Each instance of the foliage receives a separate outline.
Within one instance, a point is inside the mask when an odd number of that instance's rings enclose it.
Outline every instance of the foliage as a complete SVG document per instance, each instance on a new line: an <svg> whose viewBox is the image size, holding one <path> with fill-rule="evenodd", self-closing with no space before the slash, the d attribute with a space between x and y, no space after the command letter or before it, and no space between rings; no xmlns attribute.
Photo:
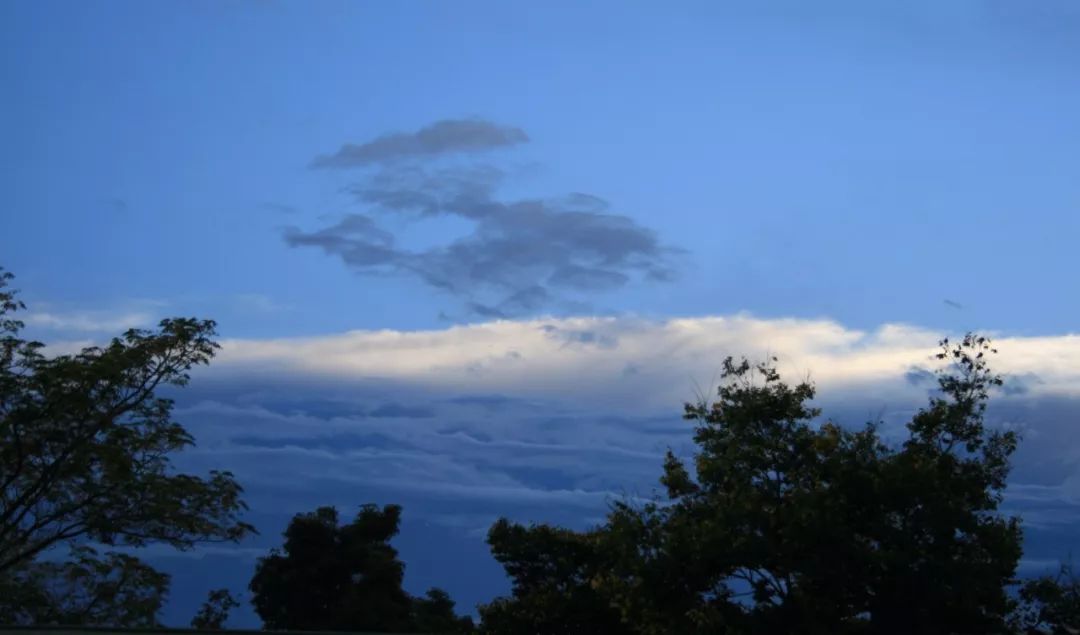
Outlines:
<svg viewBox="0 0 1080 635"><path fill-rule="evenodd" d="M482 616L494 615L520 632L557 632L555 624L575 602L558 596L590 597L572 623L606 619L616 610L621 626L602 629L640 633L794 632L813 633L983 633L1003 630L1013 605L1007 591L1019 559L1021 536L1018 520L997 514L1016 438L1011 432L988 431L983 423L986 400L1001 380L988 369L985 356L993 351L987 339L970 335L954 345L944 340L938 358L949 363L939 374L939 393L907 424L908 438L900 447L887 447L874 424L852 431L819 419L820 411L808 405L816 391L808 381L792 386L782 381L772 359L756 365L727 358L716 402L687 405L685 415L698 423L694 438L699 450L690 467L669 451L662 476L668 499L639 506L615 503L605 524L588 533L497 523L488 540L514 582L514 594L482 608Z"/></svg>
<svg viewBox="0 0 1080 635"><path fill-rule="evenodd" d="M1080 581L1074 572L1070 561L1062 564L1058 574L1054 576L1042 576L1025 582L1019 590L1019 607L1014 618L1014 626L1021 633L1048 633L1059 635L1080 633Z"/></svg>
<svg viewBox="0 0 1080 635"><path fill-rule="evenodd" d="M169 456L192 444L192 438L181 425L171 420L172 401L154 395L159 386L186 384L191 367L207 363L215 352L214 322L191 319L163 320L157 331L132 329L103 347L89 347L76 354L45 356L42 343L22 340L18 336L22 324L8 316L21 306L10 291L0 294L0 528L0 574L61 543L88 539L107 545L139 545L159 541L184 549L198 541L239 539L253 528L238 519L242 510L241 489L229 472L212 472L208 479L172 472ZM0 280L0 286L11 277L5 274Z"/></svg>
<svg viewBox="0 0 1080 635"><path fill-rule="evenodd" d="M416 601L402 589L404 567L389 541L399 530L401 506L389 505L382 508L365 504L351 523L340 525L337 510L332 507L321 507L314 512L295 515L285 532L283 549L260 559L250 585L255 609L267 629L406 632L414 629L414 620L421 618L434 620L457 629L463 622L452 624L442 618L452 617L452 605L445 593L438 590L429 591L427 599Z"/></svg>
<svg viewBox="0 0 1080 635"><path fill-rule="evenodd" d="M239 601L232 596L228 589L223 588L210 591L206 600L190 623L192 628L203 630L221 630L227 621L231 610L240 606Z"/></svg>
<svg viewBox="0 0 1080 635"><path fill-rule="evenodd" d="M467 616L457 616L454 610L455 604L446 591L438 588L431 588L426 593L424 597L412 598L412 629L418 632L436 634L467 633L474 633L475 627L472 618Z"/></svg>
<svg viewBox="0 0 1080 635"><path fill-rule="evenodd" d="M102 347L88 347L75 354L45 355L44 344L19 337L24 324L13 316L25 307L8 287L12 275L0 270L0 581L18 586L23 608L17 616L20 623L67 623L117 626L152 625L169 579L131 556L111 553L100 559L87 544L136 547L159 541L184 550L201 541L236 541L254 529L239 519L246 507L240 498L242 490L229 472L211 472L207 478L175 472L170 457L194 443L188 432L171 418L173 402L156 394L161 387L186 385L191 368L208 363L217 348L213 322L186 318L163 320L157 330L132 329ZM68 562L40 561L43 555L71 553Z"/></svg>
<svg viewBox="0 0 1080 635"><path fill-rule="evenodd" d="M496 635L530 632L538 635L607 633L613 635L631 632L620 623L619 616L591 586L591 581L602 572L603 562L598 556L594 535L543 525L524 527L502 519L489 530L488 541L495 559L502 563L513 582L512 598L497 600L480 608L481 632Z"/></svg>
<svg viewBox="0 0 1080 635"><path fill-rule="evenodd" d="M100 558L94 549L85 546L73 549L66 561L33 561L7 571L0 583L0 623L12 625L65 626L83 626L123 628L147 628L159 626L157 617L167 594L169 577L129 555L109 552Z"/></svg>

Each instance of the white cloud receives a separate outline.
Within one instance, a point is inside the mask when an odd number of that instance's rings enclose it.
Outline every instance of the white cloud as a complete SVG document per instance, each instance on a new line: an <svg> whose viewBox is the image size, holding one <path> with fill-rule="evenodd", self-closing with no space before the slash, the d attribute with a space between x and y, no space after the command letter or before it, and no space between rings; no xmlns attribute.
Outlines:
<svg viewBox="0 0 1080 635"><path fill-rule="evenodd" d="M93 311L61 312L33 311L20 318L27 326L60 331L93 332L107 332L118 333L128 329L149 326L155 319L151 313L145 311L115 312Z"/></svg>
<svg viewBox="0 0 1080 635"><path fill-rule="evenodd" d="M913 326L885 325L872 331L854 330L829 320L762 319L744 315L651 321L634 318L582 318L499 321L427 331L357 331L319 337L266 340L226 340L217 367L235 370L260 368L260 372L349 381L385 380L453 392L489 392L526 397L543 397L623 411L670 411L694 396L694 386L715 379L725 355L780 356L782 370L790 381L810 376L825 394L874 387L883 397L911 399L925 395L925 387L912 386L901 379L914 366L929 366L940 334ZM992 362L999 372L1038 378L1024 388L1038 394L1076 394L1080 381L1080 335L1047 337L1002 337L996 342L1001 354Z"/></svg>
<svg viewBox="0 0 1080 635"><path fill-rule="evenodd" d="M610 498L648 496L656 492L663 452L669 446L684 455L692 452L691 423L680 419L681 405L717 376L724 356L777 354L784 375L791 382L809 375L817 382L824 413L853 426L881 415L890 434L926 401L929 383L911 369L931 367L940 333L899 324L861 332L827 320L766 319L737 315L652 321L629 317L499 321L427 331L356 331L319 337L266 340L226 340L218 360L195 380L176 416L195 433L200 445L185 460L198 471L223 466L234 470L260 505L292 512L329 501L351 504L372 498L406 502L426 514L511 515L579 524L602 513ZM1080 519L1075 473L1080 465L1080 438L1070 428L1080 410L1080 337L999 337L994 368L1013 377L1012 392L993 403L991 424L1022 429L1024 436L1009 504L1022 511L1031 528L1050 531ZM423 417L382 417L388 402L431 414Z"/></svg>

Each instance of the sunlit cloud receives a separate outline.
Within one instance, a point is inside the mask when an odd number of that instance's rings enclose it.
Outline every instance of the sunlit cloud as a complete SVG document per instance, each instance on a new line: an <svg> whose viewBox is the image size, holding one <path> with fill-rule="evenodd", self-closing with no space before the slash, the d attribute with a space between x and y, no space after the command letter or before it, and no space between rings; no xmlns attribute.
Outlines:
<svg viewBox="0 0 1080 635"><path fill-rule="evenodd" d="M753 359L775 354L788 380L812 379L824 394L876 386L883 396L922 397L928 387L910 379L914 370L925 372L934 366L932 355L942 334L915 326L885 325L870 331L851 329L831 320L769 319L738 315L653 321L630 317L542 319L492 322L424 331L356 331L318 337L260 340L226 340L219 363L224 368L256 367L342 381L377 378L461 392L550 397L635 411L644 408L672 408L695 396L694 391L715 381L724 357L745 355ZM994 360L995 368L1011 377L1013 389L1037 395L1077 393L1080 377L1080 336L1068 335L1053 337L1003 337L995 342L1001 352Z"/></svg>

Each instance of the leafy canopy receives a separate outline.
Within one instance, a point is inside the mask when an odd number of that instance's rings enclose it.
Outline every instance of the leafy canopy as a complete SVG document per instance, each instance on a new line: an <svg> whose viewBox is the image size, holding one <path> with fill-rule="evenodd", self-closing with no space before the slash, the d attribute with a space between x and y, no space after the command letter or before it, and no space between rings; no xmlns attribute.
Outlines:
<svg viewBox="0 0 1080 635"><path fill-rule="evenodd" d="M240 606L240 602L225 588L211 590L208 594L207 599L193 618L190 624L192 628L200 630L222 630L231 610Z"/></svg>
<svg viewBox="0 0 1080 635"><path fill-rule="evenodd" d="M229 472L212 472L206 477L176 472L170 457L194 443L189 433L171 418L173 402L156 394L161 387L186 385L191 368L208 363L216 350L214 322L186 318L163 320L156 330L132 329L102 347L90 346L74 354L46 355L43 343L20 338L23 325L14 315L25 307L8 287L12 275L0 270L0 581L8 585L18 581L43 588L37 597L54 599L61 605L76 596L53 592L76 579L81 588L99 588L86 581L96 576L103 585L107 576L119 571L128 585L140 579L148 596L138 602L150 607L164 582L130 556L110 555L99 561L87 545L138 546L157 542L184 549L202 541L235 541L254 530L239 518L246 507L241 499L242 489ZM145 618L94 617L105 600L100 600L75 623L106 623L110 625L143 625ZM57 566L38 562L39 555L72 549L70 562Z"/></svg>
<svg viewBox="0 0 1080 635"><path fill-rule="evenodd" d="M72 550L66 561L37 561L24 565L0 579L0 623L10 625L67 626L71 625L140 628L160 627L157 617L165 600L170 578L130 555L115 553L100 555L90 547L82 546Z"/></svg>
<svg viewBox="0 0 1080 635"><path fill-rule="evenodd" d="M379 506L363 505L352 522L340 525L337 509L323 506L313 512L295 515L284 533L284 547L260 559L250 585L255 609L267 629L399 632L472 632L472 619L456 617L453 612L453 603L444 591L431 588L425 598L412 598L403 589L404 565L389 542L399 531L401 507L396 505Z"/></svg>
<svg viewBox="0 0 1080 635"><path fill-rule="evenodd" d="M874 423L853 431L824 420L811 404L816 388L807 381L792 385L783 382L772 358L760 364L726 358L716 401L686 405L685 417L697 423L694 436L698 451L689 462L668 451L661 479L668 497L644 505L616 502L604 524L584 534L541 525L525 527L499 521L488 535L493 552L514 582L513 595L482 608L485 632L533 632L734 633L1002 633L1015 606L1009 588L1022 550L1019 520L998 513L1016 437L1012 432L987 429L982 419L991 390L1002 383L985 362L993 350L987 338L970 335L955 343L944 340L936 357L947 364L939 371L939 392L907 424L907 439L897 446L886 444Z"/></svg>

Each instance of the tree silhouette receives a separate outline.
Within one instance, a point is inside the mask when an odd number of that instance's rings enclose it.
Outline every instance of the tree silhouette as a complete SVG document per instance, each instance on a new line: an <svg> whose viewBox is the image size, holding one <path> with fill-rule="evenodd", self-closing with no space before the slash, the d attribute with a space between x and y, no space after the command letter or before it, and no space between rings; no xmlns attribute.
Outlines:
<svg viewBox="0 0 1080 635"><path fill-rule="evenodd" d="M101 559L86 545L139 546L158 541L184 550L201 541L236 541L254 529L239 518L246 508L240 497L242 490L229 472L211 472L208 478L175 472L170 458L194 442L188 432L171 418L173 401L156 396L159 387L185 385L191 368L208 363L216 350L214 322L186 318L163 320L156 331L132 329L102 347L88 347L75 354L45 356L42 343L21 339L22 323L13 315L24 306L7 286L13 276L0 270L0 585L25 587L40 602L55 601L61 604L20 621L55 621L45 615L61 614L73 624L147 625L151 618L129 616L120 609L102 614L109 592L143 607L160 606L159 586L167 581L131 557L112 553ZM36 561L42 553L60 554L70 551L70 561L63 565ZM85 593L98 598L82 612L68 609ZM145 600L135 600L130 584L144 582ZM111 587L108 575L120 575L119 587ZM66 585L75 587L73 593L59 593ZM16 600L5 594L0 605Z"/></svg>
<svg viewBox="0 0 1080 635"><path fill-rule="evenodd" d="M221 588L210 591L206 600L198 612L191 621L191 627L200 630L221 630L227 621L231 610L240 606L239 601L232 596L228 589Z"/></svg>
<svg viewBox="0 0 1080 635"><path fill-rule="evenodd" d="M591 581L602 575L605 564L599 553L595 535L543 525L524 527L502 519L495 523L487 536L494 556L504 567L513 582L512 598L496 600L480 608L481 632L496 635L509 635L517 633L583 635L593 633L607 633L613 635L634 632L620 622L620 614L592 587Z"/></svg>
<svg viewBox="0 0 1080 635"><path fill-rule="evenodd" d="M474 633L475 627L472 618L467 616L457 616L454 610L455 604L447 592L438 588L430 588L423 597L413 598L412 609L411 628L417 632L436 634L465 633Z"/></svg>
<svg viewBox="0 0 1080 635"><path fill-rule="evenodd" d="M987 430L983 422L986 400L1001 381L985 364L992 347L986 338L970 335L955 344L943 340L938 358L948 363L939 374L939 394L910 420L907 441L895 448L883 443L874 424L853 431L820 419L820 411L808 405L816 391L808 381L792 386L782 381L772 359L757 365L727 358L716 402L686 405L685 416L698 423L694 437L698 450L690 466L668 451L661 480L668 498L643 505L616 502L603 525L585 534L544 527L523 528L500 520L488 536L494 552L514 582L514 594L482 608L485 632L511 632L495 624L512 623L518 632L558 632L551 616L578 604L556 597L592 595L574 623L605 619L616 610L620 628L636 633L1003 633L1014 605L1008 593L1021 552L1020 522L997 513L1016 440L1014 433ZM499 618L489 629L488 614Z"/></svg>
<svg viewBox="0 0 1080 635"><path fill-rule="evenodd" d="M1019 592L1019 607L1014 617L1013 624L1017 631L1023 633L1050 633L1056 635L1074 635L1080 632L1080 580L1074 572L1071 562L1064 562L1055 576L1045 575L1025 582Z"/></svg>
<svg viewBox="0 0 1080 635"><path fill-rule="evenodd" d="M314 512L295 515L284 533L285 541L282 549L260 559L250 586L256 611L268 629L308 630L359 630L385 632L406 632L414 629L419 618L450 627L450 632L458 632L464 622L449 623L453 606L445 592L433 588L424 600L414 600L402 588L404 568L389 540L399 531L401 507L396 505L378 506L365 504L351 523L340 525L337 509L323 506Z"/></svg>
<svg viewBox="0 0 1080 635"><path fill-rule="evenodd" d="M169 575L159 572L134 557L125 554L111 553L101 556L92 548L82 546L72 550L65 561L36 561L23 564L0 579L0 623L11 625L124 627L129 628L150 628L160 626L157 617L163 605L168 587Z"/></svg>

